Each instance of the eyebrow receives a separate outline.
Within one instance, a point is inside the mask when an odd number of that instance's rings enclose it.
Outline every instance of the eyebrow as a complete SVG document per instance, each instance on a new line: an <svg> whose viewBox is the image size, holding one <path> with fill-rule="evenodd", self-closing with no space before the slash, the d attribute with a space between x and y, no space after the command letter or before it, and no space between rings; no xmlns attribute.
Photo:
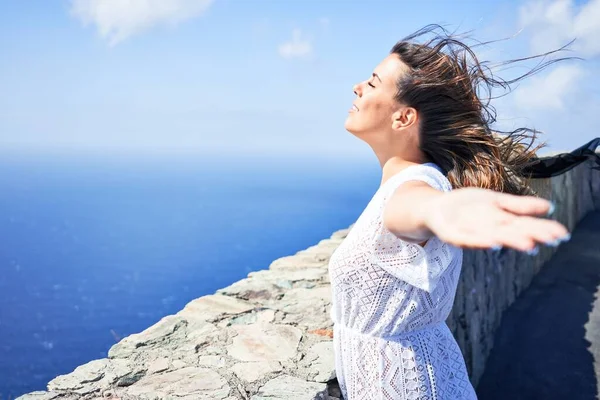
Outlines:
<svg viewBox="0 0 600 400"><path fill-rule="evenodd" d="M372 76L375 77L382 83L382 81L378 74L374 73L372 73Z"/></svg>

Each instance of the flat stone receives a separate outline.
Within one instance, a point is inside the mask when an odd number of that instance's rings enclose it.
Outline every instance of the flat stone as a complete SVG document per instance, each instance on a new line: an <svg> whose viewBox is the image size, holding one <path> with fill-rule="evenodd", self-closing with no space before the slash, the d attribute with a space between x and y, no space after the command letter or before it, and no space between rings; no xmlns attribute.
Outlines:
<svg viewBox="0 0 600 400"><path fill-rule="evenodd" d="M331 288L327 286L309 289L305 288L298 288L288 291L278 303L281 308L281 310L287 313L295 313L305 315L307 315L307 309L316 309L321 308L331 303Z"/></svg>
<svg viewBox="0 0 600 400"><path fill-rule="evenodd" d="M102 379L105 375L105 369L109 362L109 359L98 359L77 367L72 373L58 376L48 383L48 391L75 391L79 389L83 389L88 383L96 382Z"/></svg>
<svg viewBox="0 0 600 400"><path fill-rule="evenodd" d="M142 332L130 335L111 347L108 353L108 358L126 358L141 347L152 347L169 342L173 342L173 336L179 335L185 337L184 331L188 324L186 320L178 316L171 315L163 318L158 322Z"/></svg>
<svg viewBox="0 0 600 400"><path fill-rule="evenodd" d="M198 358L198 365L200 366L213 367L218 368L226 366L226 361L223 357L215 355L206 355Z"/></svg>
<svg viewBox="0 0 600 400"><path fill-rule="evenodd" d="M193 351L203 353L210 348L217 348L212 344L223 342L226 337L225 331L212 324L203 324L194 329L188 329L187 335L185 339L185 346L180 346L181 349L186 346L193 348Z"/></svg>
<svg viewBox="0 0 600 400"><path fill-rule="evenodd" d="M332 341L325 341L314 344L310 349L303 360L303 364L306 363L307 365L308 376L310 380L317 382L321 382L325 383L335 378L336 377L335 364L334 350Z"/></svg>
<svg viewBox="0 0 600 400"><path fill-rule="evenodd" d="M317 245L318 246L325 248L332 248L335 250L339 245L341 241L337 238L333 238L329 238L320 240Z"/></svg>
<svg viewBox="0 0 600 400"><path fill-rule="evenodd" d="M257 313L257 322L262 323L269 323L274 321L275 317L275 311L271 309L266 309Z"/></svg>
<svg viewBox="0 0 600 400"><path fill-rule="evenodd" d="M289 375L282 375L269 381L263 386L259 390L257 394L251 397L251 400L307 400L326 399L327 393L327 385L322 383L309 382Z"/></svg>
<svg viewBox="0 0 600 400"><path fill-rule="evenodd" d="M260 280L246 278L234 283L231 285L225 288L217 290L217 293L223 295L234 296L241 299L247 300L251 300L269 299L276 295L279 291L279 288L271 283Z"/></svg>
<svg viewBox="0 0 600 400"><path fill-rule="evenodd" d="M283 257L278 259L274 261L270 264L269 269L274 270L303 269L306 268L322 268L327 266L327 259L317 254L311 253L305 253L303 254Z"/></svg>
<svg viewBox="0 0 600 400"><path fill-rule="evenodd" d="M313 254L317 259L328 260L333 253L339 246L341 244L341 240L329 239L322 240L316 245L311 246L306 249L299 252L298 255Z"/></svg>
<svg viewBox="0 0 600 400"><path fill-rule="evenodd" d="M308 333L313 334L320 336L327 337L331 339L333 338L333 329L316 329L308 331Z"/></svg>
<svg viewBox="0 0 600 400"><path fill-rule="evenodd" d="M165 371L169 368L169 359L165 357L162 357L151 362L148 366L148 374L154 374L159 373Z"/></svg>
<svg viewBox="0 0 600 400"><path fill-rule="evenodd" d="M41 391L36 391L34 392L28 393L16 398L15 400L50 400L57 399L62 394L49 392ZM66 399L68 398L62 397L60 398L62 399Z"/></svg>
<svg viewBox="0 0 600 400"><path fill-rule="evenodd" d="M249 276L252 280L272 282L278 282L282 280L286 280L292 282L296 282L305 280L308 281L318 281L328 274L328 270L325 266L320 268L302 269L285 271L277 270L264 270L251 272Z"/></svg>
<svg viewBox="0 0 600 400"><path fill-rule="evenodd" d="M318 246L312 246L304 250L298 251L295 256L303 259L310 260L317 262L328 263L329 260L334 251L328 250Z"/></svg>
<svg viewBox="0 0 600 400"><path fill-rule="evenodd" d="M318 326L326 329L333 325L331 319L323 309L311 309L306 316L300 313L295 312L291 313L284 313L280 320L276 322L297 326L302 329L306 329L314 332Z"/></svg>
<svg viewBox="0 0 600 400"><path fill-rule="evenodd" d="M125 386L133 383L141 378L146 372L144 369L137 366L129 360L119 358L110 360L106 365L104 379L110 384L116 383L120 386Z"/></svg>
<svg viewBox="0 0 600 400"><path fill-rule="evenodd" d="M70 394L76 394L84 396L100 393L101 389L100 385L93 383L88 383L79 388L71 391Z"/></svg>
<svg viewBox="0 0 600 400"><path fill-rule="evenodd" d="M176 370L179 369L185 368L189 365L187 363L181 360L177 359L177 360L172 361L171 365L172 369Z"/></svg>
<svg viewBox="0 0 600 400"><path fill-rule="evenodd" d="M301 281L319 281L323 279L323 278L327 276L328 272L327 268L310 268L312 269L298 270L290 271L285 274L285 279L289 280L295 283Z"/></svg>
<svg viewBox="0 0 600 400"><path fill-rule="evenodd" d="M287 279L279 279L275 284L279 287L283 289L292 289L293 287L293 282Z"/></svg>
<svg viewBox="0 0 600 400"><path fill-rule="evenodd" d="M207 295L194 300L188 303L178 314L182 316L205 320L212 320L225 315L235 315L247 312L253 309L254 305L242 300L237 299L229 296L221 295Z"/></svg>
<svg viewBox="0 0 600 400"><path fill-rule="evenodd" d="M140 370L136 371L133 371L121 377L116 381L116 385L120 387L125 387L130 386L134 384L141 379L146 375L146 371Z"/></svg>
<svg viewBox="0 0 600 400"><path fill-rule="evenodd" d="M310 289L304 288L296 288L287 292L282 299L275 304L268 304L273 308L277 307L286 314L281 322L288 324L294 324L309 330L324 329L332 325L331 319L328 312L331 302L331 289L329 285Z"/></svg>
<svg viewBox="0 0 600 400"><path fill-rule="evenodd" d="M227 347L228 354L235 359L242 361L285 361L296 356L299 343L302 336L301 330L288 325L264 324L254 324L250 325L242 325L232 326L231 329L237 334L233 339L232 344Z"/></svg>
<svg viewBox="0 0 600 400"><path fill-rule="evenodd" d="M182 369L145 377L136 384L127 389L126 395L134 398L151 399L158 399L175 397L180 398L191 398L204 400L215 399L220 400L228 397L231 391L225 379L216 372L206 368L188 367Z"/></svg>
<svg viewBox="0 0 600 400"><path fill-rule="evenodd" d="M172 394L178 397L198 394L206 396L210 395L209 399L221 399L227 397L230 393L230 389L226 380L217 373L209 369L201 369L203 371L191 376L187 375L175 385L172 386Z"/></svg>
<svg viewBox="0 0 600 400"><path fill-rule="evenodd" d="M208 346L203 349L203 353L209 355L221 355L225 353L226 351L223 347L215 346L209 345L211 346Z"/></svg>
<svg viewBox="0 0 600 400"><path fill-rule="evenodd" d="M308 268L304 269L272 270L263 270L250 273L251 279L262 283L263 285L268 283L270 285L277 288L273 297L295 287L313 287L318 283L323 283L328 281L328 272L327 268ZM264 296L263 300L268 300L268 296Z"/></svg>
<svg viewBox="0 0 600 400"><path fill-rule="evenodd" d="M342 229L335 232L331 235L331 239L334 240L336 240L345 239L349 233L351 229L351 227L350 227L346 229Z"/></svg>
<svg viewBox="0 0 600 400"><path fill-rule="evenodd" d="M236 375L239 379L252 383L262 379L268 374L281 371L283 366L278 362L247 362L245 363L239 363L234 365L231 369Z"/></svg>
<svg viewBox="0 0 600 400"><path fill-rule="evenodd" d="M232 319L222 321L224 326L236 325L243 324L248 325L246 324L251 324L257 322L258 317L256 313L247 313L236 317L230 318Z"/></svg>

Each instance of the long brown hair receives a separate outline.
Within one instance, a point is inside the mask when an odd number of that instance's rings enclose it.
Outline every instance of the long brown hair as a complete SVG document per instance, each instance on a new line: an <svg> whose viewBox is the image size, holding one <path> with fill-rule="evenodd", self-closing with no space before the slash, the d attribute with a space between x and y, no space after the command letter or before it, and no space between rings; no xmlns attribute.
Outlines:
<svg viewBox="0 0 600 400"><path fill-rule="evenodd" d="M547 59L549 55L566 49L569 44L559 49L540 55L505 62L501 65L539 58L537 65L521 76L508 81L494 76L488 62L480 62L474 52L473 47L490 43L478 43L470 47L439 25L428 25L397 43L389 53L397 55L408 67L409 71L402 74L398 82L396 100L416 109L420 120L420 148L427 158L441 167L454 187L480 187L513 194L529 194L528 178L523 175L523 169L536 158L536 152L545 145L536 143L539 131L525 127L507 132L492 130L491 126L496 120L496 111L491 103L493 89L501 88L507 94L512 90L510 85L541 70L552 63L574 57ZM416 39L429 35L434 36L424 43L417 43Z"/></svg>

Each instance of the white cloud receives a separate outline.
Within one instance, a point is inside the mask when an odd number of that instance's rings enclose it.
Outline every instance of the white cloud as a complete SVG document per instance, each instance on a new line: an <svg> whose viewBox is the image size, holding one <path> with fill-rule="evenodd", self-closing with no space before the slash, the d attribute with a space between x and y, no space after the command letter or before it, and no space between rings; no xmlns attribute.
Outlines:
<svg viewBox="0 0 600 400"><path fill-rule="evenodd" d="M572 0L533 0L523 5L519 11L519 24L529 36L529 46L532 54L538 54L557 49L576 39L571 48L575 52L559 54L557 56L582 56L588 59L600 55L600 41L596 38L600 37L600 0L590 0L582 4L577 4ZM574 61L567 64L561 63L551 67L539 75L528 78L514 93L514 104L521 113L546 111L554 113L572 111L570 99L576 100L572 96L575 92L588 97L591 89L583 86L583 77L590 74L594 64Z"/></svg>
<svg viewBox="0 0 600 400"><path fill-rule="evenodd" d="M303 39L301 30L295 29L292 34L292 39L289 41L280 45L279 48L279 52L280 56L286 59L298 58L302 58L308 56L312 53L313 48L311 42L307 39Z"/></svg>
<svg viewBox="0 0 600 400"><path fill-rule="evenodd" d="M600 26L600 0L589 0L586 4L576 5L573 0L537 0L528 3L520 8L519 17L521 27L532 29L531 46L532 52L539 53L560 47L573 39L577 39L572 48L585 57L600 55Z"/></svg>
<svg viewBox="0 0 600 400"><path fill-rule="evenodd" d="M573 93L578 90L579 83L584 74L584 72L581 67L574 65L562 65L555 68L549 73L542 77L535 76L528 78L522 86L515 90L514 95L515 103L518 109L533 110L547 109L552 110L563 110L565 107L565 100L568 95Z"/></svg>
<svg viewBox="0 0 600 400"><path fill-rule="evenodd" d="M214 0L72 0L71 7L71 14L82 21L85 25L92 24L96 25L100 35L107 40L111 46L115 45L129 37L140 33L158 25L168 24L172 25L199 15L206 11Z"/></svg>

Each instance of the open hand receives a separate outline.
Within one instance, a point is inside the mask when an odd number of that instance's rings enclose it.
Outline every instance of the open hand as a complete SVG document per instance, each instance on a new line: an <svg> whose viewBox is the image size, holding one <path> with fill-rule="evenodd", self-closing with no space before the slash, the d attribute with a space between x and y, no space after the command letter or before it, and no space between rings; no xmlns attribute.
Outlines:
<svg viewBox="0 0 600 400"><path fill-rule="evenodd" d="M433 200L432 207L428 207L425 221L428 228L443 241L463 248L496 248L502 246L524 251L536 252L538 243L556 246L562 240L566 240L570 237L566 228L558 222L540 217L548 215L553 203L543 199L531 196L516 196L478 188L463 188L454 190Z"/></svg>

